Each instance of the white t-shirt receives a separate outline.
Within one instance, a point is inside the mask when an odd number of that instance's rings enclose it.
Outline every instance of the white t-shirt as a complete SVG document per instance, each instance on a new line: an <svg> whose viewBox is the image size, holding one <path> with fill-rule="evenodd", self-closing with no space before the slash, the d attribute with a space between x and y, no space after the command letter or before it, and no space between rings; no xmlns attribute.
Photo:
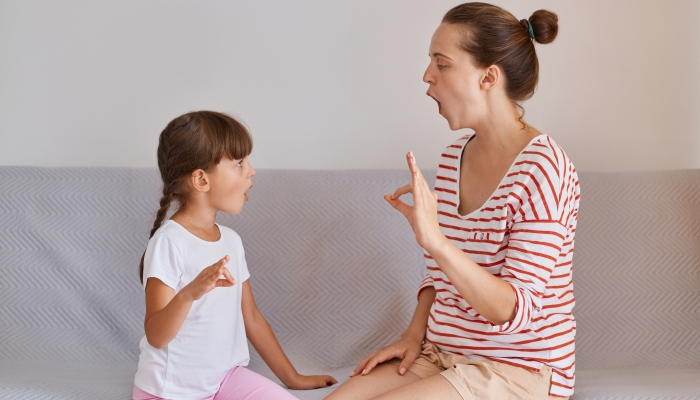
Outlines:
<svg viewBox="0 0 700 400"><path fill-rule="evenodd" d="M166 220L149 241L144 260L143 284L145 289L148 278L155 277L178 292L195 278L202 270L229 254L230 259L226 266L237 283L231 287L217 287L194 302L190 311L177 335L166 347L159 349L152 347L144 336L140 343L140 356L134 384L145 392L166 399L202 399L215 394L228 371L237 366L246 366L250 360L241 307L242 283L249 278L242 242L238 234L229 228L217 225L222 236L217 242L211 242L200 239L172 220Z"/></svg>

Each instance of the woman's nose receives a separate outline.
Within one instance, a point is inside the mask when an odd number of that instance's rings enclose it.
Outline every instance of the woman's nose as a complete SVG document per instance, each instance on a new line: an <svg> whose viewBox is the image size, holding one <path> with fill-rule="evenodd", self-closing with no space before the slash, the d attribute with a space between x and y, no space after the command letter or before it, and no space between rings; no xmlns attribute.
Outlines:
<svg viewBox="0 0 700 400"><path fill-rule="evenodd" d="M423 80L424 82L429 84L434 83L432 76L432 75L430 72L430 66L428 66L423 76Z"/></svg>

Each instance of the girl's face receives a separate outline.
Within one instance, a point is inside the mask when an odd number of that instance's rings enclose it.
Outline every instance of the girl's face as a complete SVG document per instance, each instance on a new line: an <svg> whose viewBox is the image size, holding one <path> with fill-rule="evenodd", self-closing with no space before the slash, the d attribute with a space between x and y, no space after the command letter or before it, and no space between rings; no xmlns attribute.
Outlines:
<svg viewBox="0 0 700 400"><path fill-rule="evenodd" d="M252 179L256 172L252 166L248 163L248 156L240 160L232 160L227 157L223 157L221 161L208 173L210 188L208 192L209 204L217 209L229 214L237 214L241 212L245 201L249 198L245 192L253 186Z"/></svg>
<svg viewBox="0 0 700 400"><path fill-rule="evenodd" d="M455 130L474 127L485 117L486 105L481 84L485 71L475 66L470 55L465 51L458 47L463 34L455 25L442 23L437 29L432 38L429 49L430 63L424 74L423 81L429 84L427 95L433 98L438 104L438 111L448 122L450 129Z"/></svg>

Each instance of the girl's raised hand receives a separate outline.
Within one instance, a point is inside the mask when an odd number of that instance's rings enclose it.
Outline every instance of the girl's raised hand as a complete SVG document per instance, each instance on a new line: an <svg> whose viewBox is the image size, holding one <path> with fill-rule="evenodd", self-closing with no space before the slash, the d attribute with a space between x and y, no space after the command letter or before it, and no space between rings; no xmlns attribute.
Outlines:
<svg viewBox="0 0 700 400"><path fill-rule="evenodd" d="M330 376L326 375L302 375L298 374L292 383L289 387L289 389L298 390L306 390L326 387L331 386L337 383L337 380Z"/></svg>
<svg viewBox="0 0 700 400"><path fill-rule="evenodd" d="M431 191L418 167L412 152L409 152L406 157L412 176L412 180L411 184L403 186L396 190L393 195L385 195L384 198L390 205L402 213L407 219L416 236L417 243L430 253L430 249L433 248L445 238L441 232L439 226L437 214L437 195ZM410 206L400 200L400 196L406 193L413 193L414 206Z"/></svg>
<svg viewBox="0 0 700 400"><path fill-rule="evenodd" d="M227 268L225 268L225 264L229 261L230 257L227 255L216 263L202 270L195 279L182 289L182 291L186 291L187 296L192 300L198 300L210 291L219 286L226 287L231 287L236 283ZM223 274L225 279L218 278Z"/></svg>

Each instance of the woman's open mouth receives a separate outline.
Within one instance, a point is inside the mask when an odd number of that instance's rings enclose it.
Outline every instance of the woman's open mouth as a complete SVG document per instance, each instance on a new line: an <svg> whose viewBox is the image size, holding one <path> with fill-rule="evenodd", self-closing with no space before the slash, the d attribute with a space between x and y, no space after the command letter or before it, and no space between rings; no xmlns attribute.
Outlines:
<svg viewBox="0 0 700 400"><path fill-rule="evenodd" d="M440 100L439 102L436 98L429 94L426 94L430 97L434 100L435 100L438 106L438 110L440 114L441 111L441 105Z"/></svg>

